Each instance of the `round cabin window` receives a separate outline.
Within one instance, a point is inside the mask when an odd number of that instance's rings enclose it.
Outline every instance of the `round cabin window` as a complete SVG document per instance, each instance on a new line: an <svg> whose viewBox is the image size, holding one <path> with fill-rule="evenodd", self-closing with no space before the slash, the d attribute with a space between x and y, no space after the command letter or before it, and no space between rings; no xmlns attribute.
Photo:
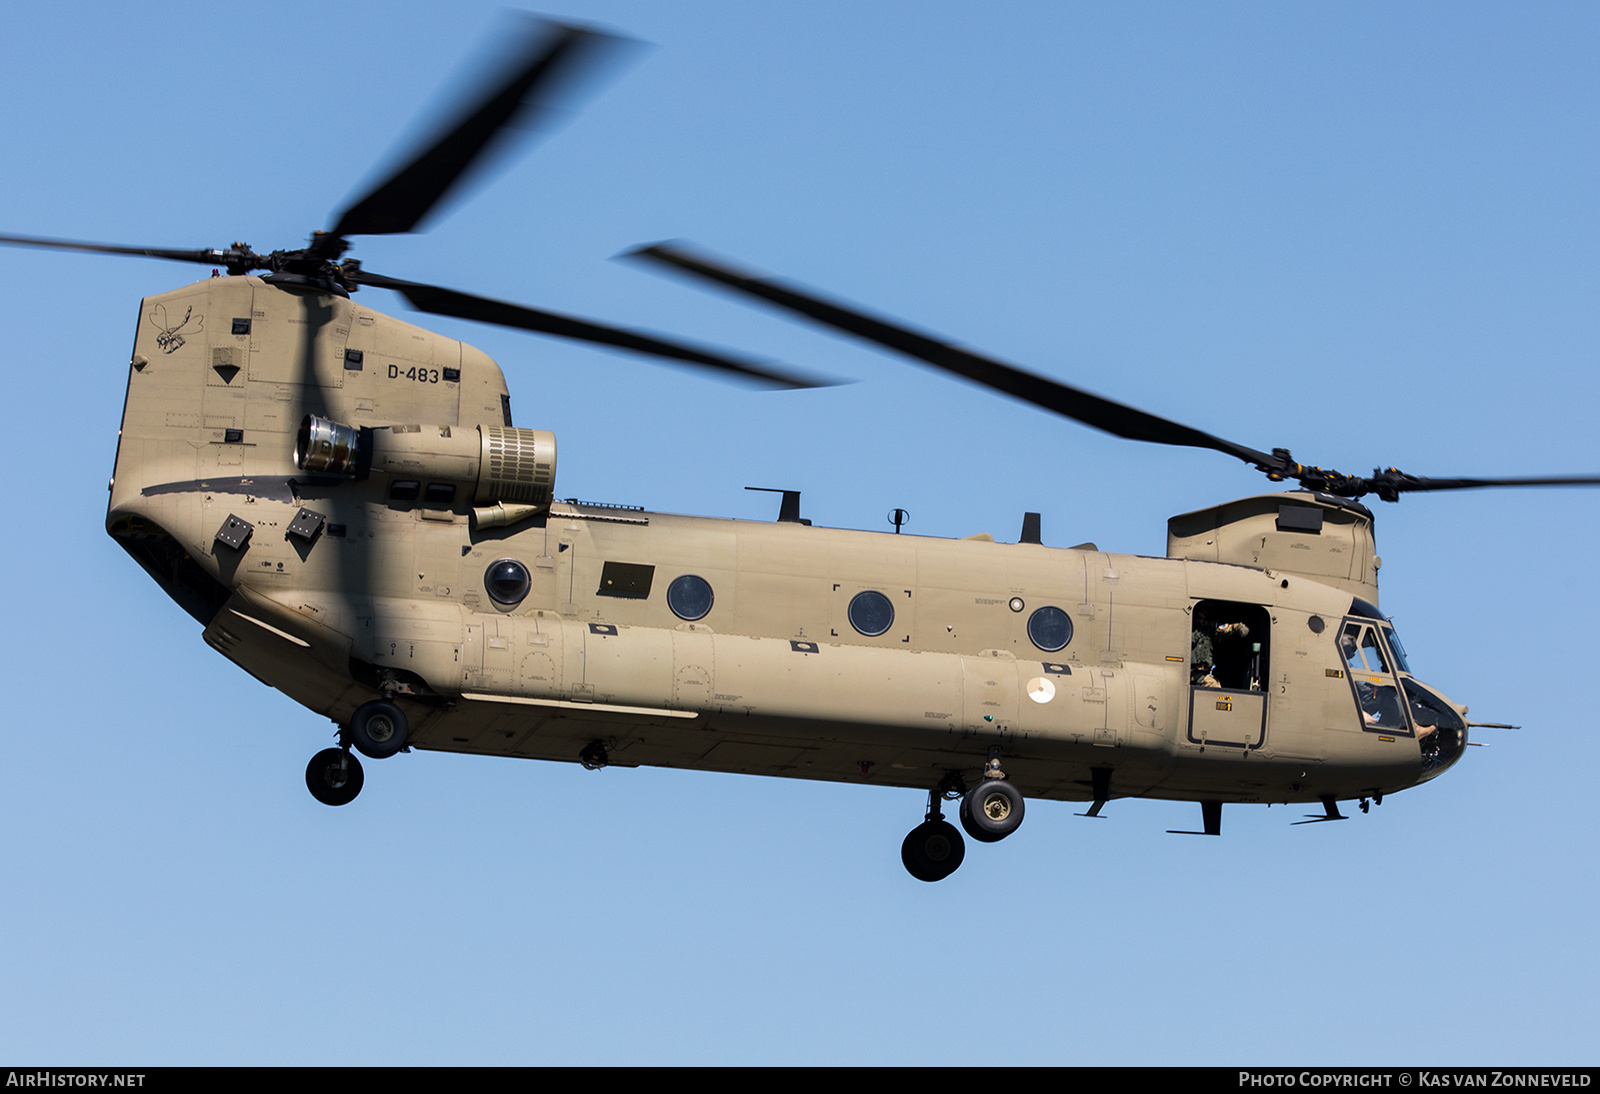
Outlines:
<svg viewBox="0 0 1600 1094"><path fill-rule="evenodd" d="M1063 649L1072 639L1073 628L1070 618L1062 609L1054 606L1045 606L1034 611L1028 620L1027 629L1030 640L1041 650L1053 652Z"/></svg>
<svg viewBox="0 0 1600 1094"><path fill-rule="evenodd" d="M871 637L882 635L890 629L894 620L894 610L889 598L880 592L870 590L857 593L849 603L848 617L851 624L859 633Z"/></svg>
<svg viewBox="0 0 1600 1094"><path fill-rule="evenodd" d="M671 581L665 597L671 611L680 618L689 621L696 621L706 616L713 606L714 596L712 588L706 580L696 575L683 575Z"/></svg>
<svg viewBox="0 0 1600 1094"><path fill-rule="evenodd" d="M501 559L491 564L485 575L485 588L492 599L501 605L514 605L520 603L527 595L531 587L531 579L528 571L523 564L513 559Z"/></svg>

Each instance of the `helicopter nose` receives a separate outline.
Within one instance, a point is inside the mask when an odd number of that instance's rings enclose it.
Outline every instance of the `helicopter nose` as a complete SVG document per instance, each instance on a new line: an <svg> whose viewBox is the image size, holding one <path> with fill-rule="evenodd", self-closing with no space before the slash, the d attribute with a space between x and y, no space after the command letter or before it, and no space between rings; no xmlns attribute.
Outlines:
<svg viewBox="0 0 1600 1094"><path fill-rule="evenodd" d="M1403 682L1416 732L1423 770L1419 782L1431 779L1450 767L1460 758L1468 742L1468 726L1463 716L1466 708L1449 700L1437 691L1414 679L1405 676Z"/></svg>

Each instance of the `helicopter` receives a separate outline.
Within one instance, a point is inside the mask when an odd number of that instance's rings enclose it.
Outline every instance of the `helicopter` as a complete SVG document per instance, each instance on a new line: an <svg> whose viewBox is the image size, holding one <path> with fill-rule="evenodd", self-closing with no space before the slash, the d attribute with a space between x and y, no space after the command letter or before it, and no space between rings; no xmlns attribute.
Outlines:
<svg viewBox="0 0 1600 1094"><path fill-rule="evenodd" d="M229 273L142 302L107 529L235 663L340 726L340 745L312 757L306 785L326 805L353 801L365 778L357 753L380 761L412 747L614 765L657 764L914 787L929 792L927 813L902 846L912 876L935 881L959 866L965 845L939 803L959 801L961 830L982 843L1016 832L1028 797L1088 802L1091 816L1117 796L1169 797L1201 803L1204 832L1217 835L1224 802L1308 802L1338 820L1338 801L1377 799L1440 774L1468 744L1464 710L1409 674L1394 628L1377 608L1377 555L1365 496L1468 487L1596 483L1594 478L1427 480L1392 470L1360 477L1298 464L1286 450L1254 450L995 362L667 244L639 255L738 289L1126 438L1213 449L1301 487L1173 518L1166 559L1042 546L1036 518L1025 518L1017 543L936 540L808 526L788 491L773 523L709 520L556 499L554 434L512 425L509 390L496 364L470 348L354 303L359 288L393 289L420 310L598 342L788 388L819 381L764 362L365 270L346 255L350 236L409 232L527 103L598 46L594 32L564 27L428 150L345 210L306 247L258 254L245 245L190 252L8 237L5 242L175 259Z"/></svg>

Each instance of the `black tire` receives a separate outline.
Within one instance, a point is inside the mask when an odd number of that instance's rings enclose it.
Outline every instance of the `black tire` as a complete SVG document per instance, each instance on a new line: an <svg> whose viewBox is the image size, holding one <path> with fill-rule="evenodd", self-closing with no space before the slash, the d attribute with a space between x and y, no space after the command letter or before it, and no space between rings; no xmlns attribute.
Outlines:
<svg viewBox="0 0 1600 1094"><path fill-rule="evenodd" d="M339 748L328 748L314 755L306 769L306 781L308 789L314 798L323 804L331 806L341 806L353 801L361 791L364 781L364 775L359 759Z"/></svg>
<svg viewBox="0 0 1600 1094"><path fill-rule="evenodd" d="M386 700L371 700L357 709L348 727L350 743L362 754L372 759L384 759L397 753L405 746L409 731L408 720L397 705Z"/></svg>
<svg viewBox="0 0 1600 1094"><path fill-rule="evenodd" d="M939 881L955 871L964 859L964 841L955 827L943 820L926 822L911 831L904 840L902 847L902 860L908 872L916 879L927 882Z"/></svg>
<svg viewBox="0 0 1600 1094"><path fill-rule="evenodd" d="M1023 795L1006 779L985 779L963 797L959 813L962 826L973 839L987 843L997 842L1014 832L1022 822L1025 809Z"/></svg>

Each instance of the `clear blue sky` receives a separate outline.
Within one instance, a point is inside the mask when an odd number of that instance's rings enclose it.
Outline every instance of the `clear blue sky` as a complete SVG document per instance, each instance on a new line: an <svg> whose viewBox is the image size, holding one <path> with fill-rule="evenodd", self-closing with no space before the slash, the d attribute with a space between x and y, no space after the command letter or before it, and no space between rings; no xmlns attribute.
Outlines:
<svg viewBox="0 0 1600 1094"><path fill-rule="evenodd" d="M0 254L8 404L3 574L10 707L0 737L0 1058L33 1062L1592 1063L1600 1009L1593 763L1599 493L1539 491L1413 498L1378 510L1383 593L1421 673L1484 720L1517 722L1442 778L1342 824L1290 827L1300 809L1230 808L1220 841L1165 835L1198 822L1195 806L1119 800L1096 822L1059 803L1035 802L1022 829L936 886L910 880L897 849L923 807L915 791L415 754L369 765L364 795L340 811L311 801L301 772L333 727L235 669L103 533L104 507L137 302L204 272L171 264L15 250ZM555 430L562 446L558 493L671 511L769 519L774 502L744 485L796 487L817 523L875 529L899 505L921 535L1015 537L1025 509L1043 512L1045 542L1159 555L1167 516L1261 490L1264 481L1225 457L1123 443L765 313L607 259L636 243L681 236L1039 370L1248 444L1360 473L1380 464L1436 476L1598 472L1600 10L1591 5L615 3L555 8L650 43L572 119L418 236L360 242L367 268L738 347L860 382L819 392L759 393L607 353L465 324L424 322L487 350L508 372L520 424ZM177 247L297 245L400 148L496 25L494 4L98 4L11 5L0 22L0 231Z"/></svg>

